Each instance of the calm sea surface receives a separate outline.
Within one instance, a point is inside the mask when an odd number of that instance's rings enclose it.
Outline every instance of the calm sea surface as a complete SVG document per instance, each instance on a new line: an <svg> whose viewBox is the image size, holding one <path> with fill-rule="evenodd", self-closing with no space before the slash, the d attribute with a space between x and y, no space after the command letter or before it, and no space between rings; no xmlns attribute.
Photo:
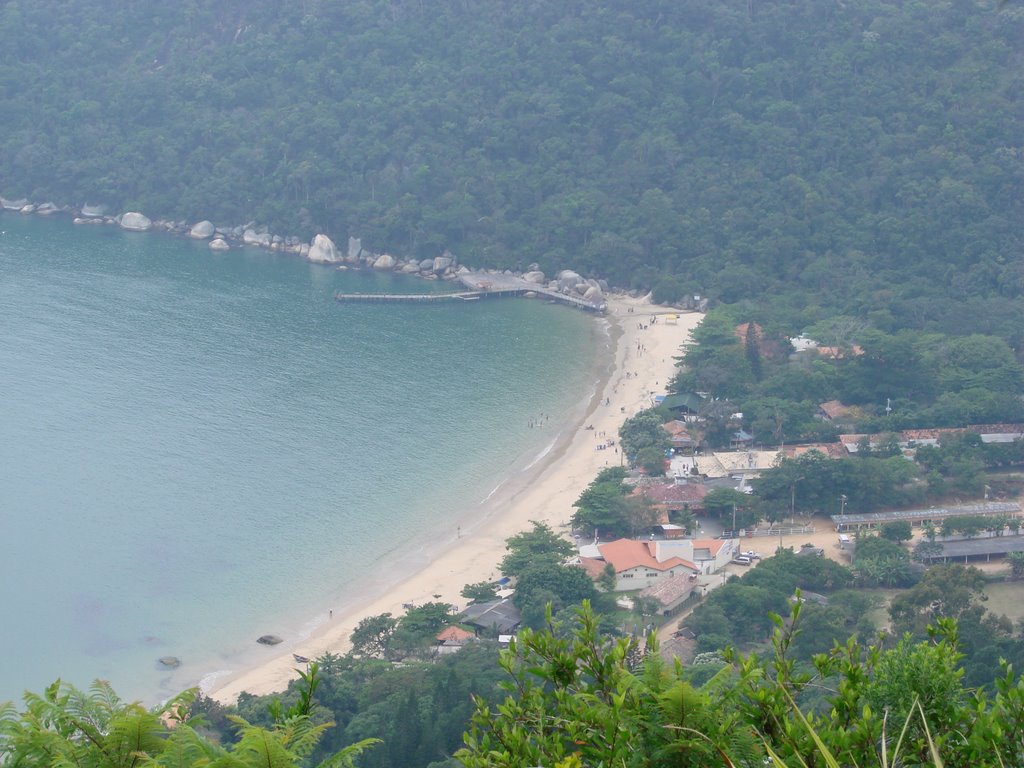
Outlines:
<svg viewBox="0 0 1024 768"><path fill-rule="evenodd" d="M454 539L457 525L471 526L482 500L512 469L532 463L556 437L556 424L578 413L597 381L597 361L607 340L601 322L570 309L530 301L502 300L428 306L338 305L333 291L430 291L442 287L413 279L336 270L252 249L214 255L203 243L3 214L0 229L0 701L41 689L58 677L83 687L96 678L109 679L120 694L152 703L221 670L237 670L271 653L253 641L268 632L294 643L326 619L326 612L424 562L432 547ZM170 673L155 661L166 654L182 658L182 668ZM540 413L557 415L544 430L528 426Z"/></svg>

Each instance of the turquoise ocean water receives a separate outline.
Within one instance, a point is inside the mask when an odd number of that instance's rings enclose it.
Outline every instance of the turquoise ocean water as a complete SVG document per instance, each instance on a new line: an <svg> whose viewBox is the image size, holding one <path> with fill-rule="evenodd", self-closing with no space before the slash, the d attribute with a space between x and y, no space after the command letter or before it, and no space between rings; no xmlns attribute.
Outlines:
<svg viewBox="0 0 1024 768"><path fill-rule="evenodd" d="M273 652L253 643L260 634L275 633L293 643L325 620L327 612L425 562L432 548L454 539L457 526L471 527L484 499L510 472L528 466L552 444L560 427L580 417L597 380L602 348L609 343L602 321L563 307L516 299L431 305L340 305L331 299L333 291L428 291L444 287L414 279L337 270L258 250L211 254L205 243L0 214L0 521L0 702L62 678L80 686L108 678L122 695L152 703L221 670L238 670ZM184 665L170 673L155 662L161 655L179 656ZM528 426L541 413L556 416L544 430Z"/></svg>

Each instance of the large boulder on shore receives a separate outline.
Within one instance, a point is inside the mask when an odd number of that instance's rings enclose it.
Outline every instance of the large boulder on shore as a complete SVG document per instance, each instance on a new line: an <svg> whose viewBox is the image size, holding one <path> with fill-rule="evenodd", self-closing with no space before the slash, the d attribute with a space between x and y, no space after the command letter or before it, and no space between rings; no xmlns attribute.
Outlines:
<svg viewBox="0 0 1024 768"><path fill-rule="evenodd" d="M80 214L82 218L99 218L103 216L106 210L105 206L99 205L83 205Z"/></svg>
<svg viewBox="0 0 1024 768"><path fill-rule="evenodd" d="M191 227L189 234L190 237L196 239L207 239L213 236L215 229L214 225L208 220L204 220Z"/></svg>
<svg viewBox="0 0 1024 768"><path fill-rule="evenodd" d="M595 303L599 303L603 301L603 294L600 288L596 286L590 286L583 295L584 299Z"/></svg>
<svg viewBox="0 0 1024 768"><path fill-rule="evenodd" d="M373 268L377 270L389 270L394 269L396 263L394 257L388 254L382 254L373 262Z"/></svg>
<svg viewBox="0 0 1024 768"><path fill-rule="evenodd" d="M19 211L29 203L28 199L23 198L16 200L7 199L0 197L0 207L6 210Z"/></svg>
<svg viewBox="0 0 1024 768"><path fill-rule="evenodd" d="M441 274L451 266L453 262L453 258L445 255L434 258L433 263L433 272L437 274Z"/></svg>
<svg viewBox="0 0 1024 768"><path fill-rule="evenodd" d="M230 249L229 244L222 238L216 238L209 243L209 249L216 250L225 251Z"/></svg>
<svg viewBox="0 0 1024 768"><path fill-rule="evenodd" d="M120 219L119 224L122 229L133 231L148 231L152 226L152 221L140 212L125 212Z"/></svg>
<svg viewBox="0 0 1024 768"><path fill-rule="evenodd" d="M527 282L539 285L543 285L545 281L545 277L544 273L538 270L534 270L528 272L523 275L523 280Z"/></svg>
<svg viewBox="0 0 1024 768"><path fill-rule="evenodd" d="M314 237L309 249L309 252L307 257L310 261L320 263L333 263L341 260L341 256L336 246L330 238L323 234L319 234Z"/></svg>
<svg viewBox="0 0 1024 768"><path fill-rule="evenodd" d="M577 285L583 282L583 278L577 273L571 270L562 270L556 277L560 290L571 290Z"/></svg>
<svg viewBox="0 0 1024 768"><path fill-rule="evenodd" d="M346 260L352 263L357 262L362 251L361 240L362 239L350 236L348 239L347 256Z"/></svg>

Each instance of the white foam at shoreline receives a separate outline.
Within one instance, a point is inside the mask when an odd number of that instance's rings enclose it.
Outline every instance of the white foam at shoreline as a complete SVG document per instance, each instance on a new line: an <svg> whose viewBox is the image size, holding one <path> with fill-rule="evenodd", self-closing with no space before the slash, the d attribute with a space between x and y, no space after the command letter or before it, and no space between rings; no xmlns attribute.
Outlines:
<svg viewBox="0 0 1024 768"><path fill-rule="evenodd" d="M549 454L556 444L558 440L554 440L541 450L538 454L529 464L524 467L524 471L529 470Z"/></svg>
<svg viewBox="0 0 1024 768"><path fill-rule="evenodd" d="M481 505L485 503L492 498L495 494L505 483L507 479L502 479L480 502Z"/></svg>
<svg viewBox="0 0 1024 768"><path fill-rule="evenodd" d="M207 696L209 692L215 689L217 680L229 677L234 674L234 670L224 669L209 673L201 677L198 686L202 695Z"/></svg>

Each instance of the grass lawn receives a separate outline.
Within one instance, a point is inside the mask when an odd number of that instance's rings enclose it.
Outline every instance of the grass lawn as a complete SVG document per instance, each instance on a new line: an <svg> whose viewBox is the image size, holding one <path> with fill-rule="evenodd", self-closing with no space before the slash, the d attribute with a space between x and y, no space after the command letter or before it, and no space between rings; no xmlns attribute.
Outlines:
<svg viewBox="0 0 1024 768"><path fill-rule="evenodd" d="M983 604L987 610L997 615L1005 615L1015 623L1024 618L1024 582L1015 582L1005 581L989 583L984 590L988 600Z"/></svg>

